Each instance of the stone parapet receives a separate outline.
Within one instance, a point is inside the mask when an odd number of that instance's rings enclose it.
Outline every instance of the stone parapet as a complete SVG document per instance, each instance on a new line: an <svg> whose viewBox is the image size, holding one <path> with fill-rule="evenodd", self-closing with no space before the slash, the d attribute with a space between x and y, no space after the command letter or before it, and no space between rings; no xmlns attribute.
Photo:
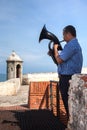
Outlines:
<svg viewBox="0 0 87 130"><path fill-rule="evenodd" d="M0 82L0 95L3 95L1 96L6 95L16 95L20 88L20 78L13 78L15 79L11 79L4 82Z"/></svg>
<svg viewBox="0 0 87 130"><path fill-rule="evenodd" d="M70 116L68 124L68 130L87 130L87 75L83 74L79 74L77 75L73 75L71 80L70 82L70 86L68 94L69 92L69 98L68 102L69 106L69 110Z"/></svg>
<svg viewBox="0 0 87 130"><path fill-rule="evenodd" d="M49 83L50 80L54 80L58 81L58 75L59 74L55 73L49 72L51 73L37 73L27 74L23 75L22 80L22 84L25 85L29 85L31 81L32 82L42 82L40 81L44 82L42 81L48 81Z"/></svg>

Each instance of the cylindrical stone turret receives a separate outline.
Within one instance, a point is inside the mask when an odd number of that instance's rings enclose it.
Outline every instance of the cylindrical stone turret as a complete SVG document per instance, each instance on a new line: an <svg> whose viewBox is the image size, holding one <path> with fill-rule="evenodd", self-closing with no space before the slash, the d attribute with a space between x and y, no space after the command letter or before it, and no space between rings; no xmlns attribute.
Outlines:
<svg viewBox="0 0 87 130"><path fill-rule="evenodd" d="M6 63L7 61L7 81L9 79L16 78L20 78L21 84L22 82L22 68L23 70L22 64L23 62L21 58L13 51L11 55L8 57Z"/></svg>

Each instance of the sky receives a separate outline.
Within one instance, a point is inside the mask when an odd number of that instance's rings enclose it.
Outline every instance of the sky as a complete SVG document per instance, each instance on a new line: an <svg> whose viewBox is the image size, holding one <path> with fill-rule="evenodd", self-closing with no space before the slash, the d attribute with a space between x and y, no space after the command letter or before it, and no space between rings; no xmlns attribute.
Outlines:
<svg viewBox="0 0 87 130"><path fill-rule="evenodd" d="M48 50L48 46L49 40L42 40L40 44L39 41L39 36L42 29L44 25L45 24L48 31L49 31L56 35L61 42L62 38L62 31L64 27L68 25L74 25L77 31L77 37L80 44L82 48L83 56L83 67L87 67L87 57L86 59L87 53L87 0L0 0L0 73L6 73L6 67L7 65L6 61L7 59L11 54L13 50L19 55L24 62L23 63L23 73L30 73L51 72L55 72L57 71L57 67L53 62L51 58L47 54ZM62 47L64 46L64 43L61 43Z"/></svg>

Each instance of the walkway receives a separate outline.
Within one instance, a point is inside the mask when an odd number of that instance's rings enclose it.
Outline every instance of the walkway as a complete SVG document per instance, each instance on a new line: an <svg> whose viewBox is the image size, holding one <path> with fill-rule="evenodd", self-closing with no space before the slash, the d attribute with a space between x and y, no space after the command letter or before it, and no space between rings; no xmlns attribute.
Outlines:
<svg viewBox="0 0 87 130"><path fill-rule="evenodd" d="M28 98L29 86L27 85L23 86L21 86L21 90L19 91L17 95L13 96L0 96L0 130L65 130L65 128L64 124L61 123L58 118L54 116L52 112L48 110L29 110L28 106L27 108Z"/></svg>
<svg viewBox="0 0 87 130"><path fill-rule="evenodd" d="M3 107L7 106L11 106L18 105L27 104L28 102L28 95L29 89L29 85L22 85L20 91L16 94L18 95L12 96L0 96L0 107L3 106Z"/></svg>
<svg viewBox="0 0 87 130"><path fill-rule="evenodd" d="M48 110L30 110L32 111L26 110L28 111L20 110L22 111L16 110L17 111L13 110L15 111L8 110L10 111L0 111L0 130L65 130L65 126L57 119L59 118L57 118Z"/></svg>

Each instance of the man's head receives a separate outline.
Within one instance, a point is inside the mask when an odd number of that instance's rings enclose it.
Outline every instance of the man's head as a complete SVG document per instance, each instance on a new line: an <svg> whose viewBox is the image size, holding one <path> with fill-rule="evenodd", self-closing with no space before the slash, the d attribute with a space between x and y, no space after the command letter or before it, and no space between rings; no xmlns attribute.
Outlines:
<svg viewBox="0 0 87 130"><path fill-rule="evenodd" d="M74 38L76 37L76 31L75 27L71 26L73 25L70 25L66 26L63 30L63 39L67 42L68 42Z"/></svg>

